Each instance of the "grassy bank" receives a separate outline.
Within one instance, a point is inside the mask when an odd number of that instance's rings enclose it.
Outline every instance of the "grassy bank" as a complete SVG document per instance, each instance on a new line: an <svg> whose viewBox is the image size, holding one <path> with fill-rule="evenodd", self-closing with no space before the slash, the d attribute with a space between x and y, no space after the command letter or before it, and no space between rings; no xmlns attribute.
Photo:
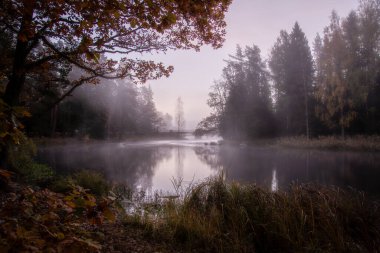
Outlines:
<svg viewBox="0 0 380 253"><path fill-rule="evenodd" d="M155 213L159 216L149 215L149 210L143 215L129 217L129 222L136 222L145 226L155 236L163 240L177 244L181 248L189 252L377 252L380 248L380 212L378 203L369 200L360 193L353 191L348 192L335 188L322 188L314 186L294 186L287 192L280 192L274 193L252 185L227 184L217 178L203 183L195 187L188 192L182 201L178 200L166 200Z"/></svg>
<svg viewBox="0 0 380 253"><path fill-rule="evenodd" d="M308 140L306 137L293 137L281 138L272 142L269 144L276 147L291 148L310 149L333 150L361 151L366 152L376 151L376 152L380 151L380 136L358 136L348 137L344 139L338 137L332 136L326 136L324 137L312 138Z"/></svg>

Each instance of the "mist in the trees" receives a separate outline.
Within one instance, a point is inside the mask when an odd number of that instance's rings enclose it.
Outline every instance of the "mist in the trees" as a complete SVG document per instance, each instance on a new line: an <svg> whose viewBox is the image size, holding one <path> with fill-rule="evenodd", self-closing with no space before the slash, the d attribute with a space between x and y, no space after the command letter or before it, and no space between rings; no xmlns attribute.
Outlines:
<svg viewBox="0 0 380 253"><path fill-rule="evenodd" d="M70 136L85 137L101 139L121 139L135 135L142 135L155 133L172 130L172 116L157 111L153 98L153 93L150 87L145 85L139 85L127 80L111 80L101 79L99 83L90 85L83 85L77 88L71 95L55 106L50 111L46 111L42 114L38 114L30 120L31 134L40 135L70 137ZM50 104L37 103L32 104L33 108L39 109L48 107ZM79 76L81 73L77 68L70 72L70 76Z"/></svg>
<svg viewBox="0 0 380 253"><path fill-rule="evenodd" d="M196 135L217 132L226 138L241 140L285 136L304 136L308 138L323 135L338 135L342 136L360 134L378 134L380 130L379 83L380 43L380 6L378 1L362 1L358 10L350 12L348 16L341 18L334 10L331 14L330 23L326 27L322 36L318 34L311 46L302 29L302 24L296 22L291 31L282 30L272 48L267 61L262 60L258 46L242 48L238 46L236 52L227 59L221 78L211 86L208 103L212 111L211 115L202 120L195 131Z"/></svg>

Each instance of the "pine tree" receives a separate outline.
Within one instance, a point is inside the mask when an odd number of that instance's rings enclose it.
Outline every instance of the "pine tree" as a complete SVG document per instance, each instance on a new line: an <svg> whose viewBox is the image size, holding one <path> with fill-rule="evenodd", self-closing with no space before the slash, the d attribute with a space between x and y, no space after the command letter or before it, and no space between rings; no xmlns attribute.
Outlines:
<svg viewBox="0 0 380 253"><path fill-rule="evenodd" d="M224 77L229 78L224 81L230 82L228 96L226 102L225 109L222 115L221 120L220 127L222 135L227 138L240 139L266 137L273 135L274 125L274 121L272 113L272 104L270 96L269 77L266 67L260 56L260 49L256 46L246 47L244 53L239 46L235 55L230 57L231 59L227 61L227 66L224 70Z"/></svg>
<svg viewBox="0 0 380 253"><path fill-rule="evenodd" d="M308 138L310 134L310 99L312 90L313 74L313 61L309 45L305 35L298 24L296 22L290 35L286 32L282 31L277 41L272 50L269 65L271 69L274 82L274 86L276 97L276 113L279 125L287 135L294 135L305 134Z"/></svg>
<svg viewBox="0 0 380 253"><path fill-rule="evenodd" d="M277 123L280 127L281 133L287 133L289 130L289 100L285 90L286 84L286 77L287 73L286 70L288 62L287 61L287 53L289 45L289 34L284 30L280 32L280 35L272 49L269 61L269 66L271 70L272 78L274 83L275 101L275 112L277 120Z"/></svg>

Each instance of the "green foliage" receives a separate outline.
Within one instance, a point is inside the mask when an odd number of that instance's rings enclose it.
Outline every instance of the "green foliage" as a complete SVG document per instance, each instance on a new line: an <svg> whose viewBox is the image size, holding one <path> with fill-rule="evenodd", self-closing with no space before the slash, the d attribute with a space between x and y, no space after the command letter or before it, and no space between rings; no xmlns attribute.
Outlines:
<svg viewBox="0 0 380 253"><path fill-rule="evenodd" d="M107 195L110 189L110 185L106 180L104 176L100 173L95 172L87 170L82 170L72 175L72 179L74 183L86 189L89 189L91 193L92 193L98 196L102 196Z"/></svg>
<svg viewBox="0 0 380 253"><path fill-rule="evenodd" d="M12 168L14 168L26 182L32 184L43 185L49 182L53 178L54 174L52 169L46 165L37 163L33 159L36 153L36 147L32 140L27 138L24 135L20 141L20 145L15 144L8 147L8 160Z"/></svg>
<svg viewBox="0 0 380 253"><path fill-rule="evenodd" d="M106 180L104 176L100 173L88 170L82 170L73 174L57 176L53 179L48 186L52 191L62 193L67 193L71 191L74 184L88 190L94 195L99 197L108 195L112 187L110 183Z"/></svg>
<svg viewBox="0 0 380 253"><path fill-rule="evenodd" d="M37 162L33 162L25 166L19 167L19 171L25 180L26 182L34 184L44 184L49 182L54 176L54 171L48 166L43 164L35 163Z"/></svg>
<svg viewBox="0 0 380 253"><path fill-rule="evenodd" d="M66 193L70 192L74 183L73 179L69 176L56 176L50 183L48 186L49 189L55 192L60 193Z"/></svg>

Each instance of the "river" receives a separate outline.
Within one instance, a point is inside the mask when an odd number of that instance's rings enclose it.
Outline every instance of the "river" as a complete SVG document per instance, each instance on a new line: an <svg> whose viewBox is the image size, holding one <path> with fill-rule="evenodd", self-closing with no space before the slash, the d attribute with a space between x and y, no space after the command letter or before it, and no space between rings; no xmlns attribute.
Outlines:
<svg viewBox="0 0 380 253"><path fill-rule="evenodd" d="M243 145L216 145L220 139L216 137L211 138L197 139L188 134L183 140L162 140L114 142L98 142L40 146L38 152L38 159L54 168L59 172L66 172L71 170L86 169L101 171L109 179L115 182L124 183L135 189L153 192L174 192L173 182L182 181L183 186L199 182L210 176L222 175L225 180L229 182L254 183L273 191L285 190L293 183L314 183L324 185L332 185L344 188L351 187L368 193L375 196L380 196L380 153L306 150L289 149Z"/></svg>

